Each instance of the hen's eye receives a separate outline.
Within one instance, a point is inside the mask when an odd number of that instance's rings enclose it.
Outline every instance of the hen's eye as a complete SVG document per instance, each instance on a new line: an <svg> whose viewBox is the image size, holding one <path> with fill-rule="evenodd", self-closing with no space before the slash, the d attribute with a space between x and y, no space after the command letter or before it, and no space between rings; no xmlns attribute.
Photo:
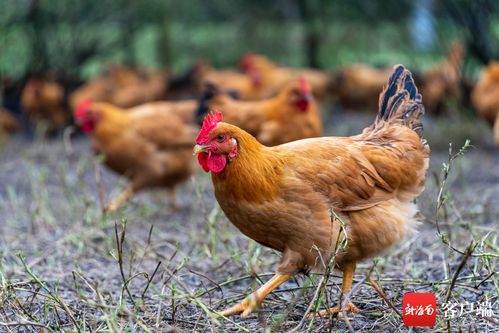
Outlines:
<svg viewBox="0 0 499 333"><path fill-rule="evenodd" d="M217 141L219 142L223 142L225 139L225 135L221 134L217 136Z"/></svg>

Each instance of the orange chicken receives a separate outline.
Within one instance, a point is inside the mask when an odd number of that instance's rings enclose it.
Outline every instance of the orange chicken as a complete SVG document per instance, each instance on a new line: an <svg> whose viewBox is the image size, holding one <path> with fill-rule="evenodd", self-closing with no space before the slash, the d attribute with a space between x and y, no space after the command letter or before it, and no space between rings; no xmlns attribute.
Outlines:
<svg viewBox="0 0 499 333"><path fill-rule="evenodd" d="M483 70L477 83L472 93L472 103L477 112L493 126L494 130L494 137L496 146L499 148L499 61L493 61Z"/></svg>
<svg viewBox="0 0 499 333"><path fill-rule="evenodd" d="M257 308L270 292L296 274L314 269L324 270L331 259L343 273L342 294L350 292L357 261L381 254L404 238L416 226L415 216L417 209L413 201L423 190L429 159L429 148L422 136L421 118L424 108L410 72L398 64L380 96L378 116L373 124L358 135L350 137L326 137L301 140L273 147L264 146L248 133L238 127L222 122L222 113L213 113L205 118L194 149L204 170L211 173L216 198L228 219L244 234L263 245L283 253L275 276L240 303L222 312L226 316L237 314L248 315ZM319 313L320 315L340 312L339 306ZM337 241L343 237L345 246L336 253ZM352 303L346 303L346 311L359 311Z"/></svg>
<svg viewBox="0 0 499 333"><path fill-rule="evenodd" d="M312 95L310 87L305 79L299 78L290 83L275 97L261 101L240 101L221 91L213 85L209 85L201 100L197 116L199 120L211 109L220 110L224 115L227 122L242 128L256 137L260 142L270 146L304 138L321 136L323 132L320 113Z"/></svg>
<svg viewBox="0 0 499 333"><path fill-rule="evenodd" d="M31 121L36 123L42 121L46 123L49 132L53 132L61 129L69 123L69 114L66 113L66 109L64 103L64 89L60 84L53 80L34 77L28 80L22 92L21 99L22 110L26 113Z"/></svg>
<svg viewBox="0 0 499 333"><path fill-rule="evenodd" d="M258 100L267 97L264 90L257 77L254 77L238 71L229 69L221 70L216 70L207 64L202 62L198 70L199 74L198 87L200 91L208 83L213 84L223 89L236 91L241 99L246 100Z"/></svg>
<svg viewBox="0 0 499 333"><path fill-rule="evenodd" d="M1 138L14 133L18 131L20 129L20 125L17 119L8 111L0 107L0 138Z"/></svg>
<svg viewBox="0 0 499 333"><path fill-rule="evenodd" d="M306 68L294 68L281 66L273 62L265 56L254 54L246 54L241 61L241 66L244 72L254 79L261 86L260 90L266 90L262 94L263 98L273 96L285 86L290 81L295 79L299 76L303 77L309 82L314 96L320 100L324 99L328 95L330 86L330 75L323 71Z"/></svg>
<svg viewBox="0 0 499 333"><path fill-rule="evenodd" d="M171 93L174 95L179 95L175 88L185 88L191 85L195 86L197 92L203 91L206 84L213 84L223 89L237 92L240 99L245 100L259 100L273 96L277 90L273 88L269 91L268 86L262 82L260 75L257 71L243 69L243 71L232 69L216 69L211 66L205 61L197 61L191 69L184 75L171 82L170 85L172 89ZM283 82L281 86L288 82Z"/></svg>
<svg viewBox="0 0 499 333"><path fill-rule="evenodd" d="M354 64L343 68L334 74L331 85L332 92L337 98L339 103L343 108L352 109L360 109L364 108L375 109L378 99L379 93L389 78L392 70L388 68L379 69L365 64Z"/></svg>
<svg viewBox="0 0 499 333"><path fill-rule="evenodd" d="M461 42L456 42L452 43L448 51L447 57L441 62L436 64L422 74L421 81L422 79L421 92L424 97L424 105L427 112L438 114L444 111L445 103L450 100L458 100L461 95L461 70L463 65L465 53L465 49Z"/></svg>
<svg viewBox="0 0 499 333"><path fill-rule="evenodd" d="M303 69L295 69L280 67L273 63L265 57L254 55L246 55L241 61L240 67L241 71L233 69L215 69L206 62L202 60L196 61L190 69L182 75L170 79L169 86L168 97L190 97L203 90L206 84L213 84L224 90L236 91L241 100L259 100L271 97L281 90L288 82L297 78L301 73L311 83L313 92L321 97L325 94L329 84L329 76L325 73L319 71Z"/></svg>
<svg viewBox="0 0 499 333"><path fill-rule="evenodd" d="M94 101L108 101L110 100L114 90L114 82L111 76L104 73L89 80L70 94L69 98L70 109L74 111L83 101L90 99Z"/></svg>
<svg viewBox="0 0 499 333"><path fill-rule="evenodd" d="M138 82L133 83L120 87L116 88L114 92L111 96L111 103L124 108L131 107L152 101L156 101L164 99L166 95L167 85L167 74L160 72L148 73L143 75Z"/></svg>
<svg viewBox="0 0 499 333"><path fill-rule="evenodd" d="M93 147L96 153L103 154L105 163L110 169L129 178L129 185L120 195L112 200L105 209L108 213L117 209L138 191L147 188L160 187L168 189L171 197L170 205L175 209L175 186L189 178L193 170L192 161L192 150L196 129L187 124L178 116L165 110L158 110L151 108L143 108L126 112L110 104L87 101L82 102L75 110L75 120L82 128L84 132L90 134Z"/></svg>
<svg viewBox="0 0 499 333"><path fill-rule="evenodd" d="M195 115L198 108L198 100L180 100L178 101L163 101L151 102L147 103L128 109L131 112L150 110L153 112L162 112L170 114L177 116L185 123L195 123Z"/></svg>
<svg viewBox="0 0 499 333"><path fill-rule="evenodd" d="M89 99L94 101L105 102L124 108L128 108L148 102L163 99L165 96L167 88L167 75L161 72L149 73L119 65L114 65L107 71L90 80L72 93L69 99L71 107L73 111L82 101Z"/></svg>

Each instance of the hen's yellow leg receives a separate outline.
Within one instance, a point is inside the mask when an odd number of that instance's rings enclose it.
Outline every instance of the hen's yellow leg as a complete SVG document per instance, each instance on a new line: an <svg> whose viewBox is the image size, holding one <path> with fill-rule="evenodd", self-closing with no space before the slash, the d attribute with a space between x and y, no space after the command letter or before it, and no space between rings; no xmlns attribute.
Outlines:
<svg viewBox="0 0 499 333"><path fill-rule="evenodd" d="M230 316L238 313L242 313L241 316L246 317L256 308L260 307L263 300L270 292L291 278L291 275L281 274L276 274L267 282L263 285L255 292L250 295L240 303L220 313L225 316Z"/></svg>
<svg viewBox="0 0 499 333"><path fill-rule="evenodd" d="M130 185L118 196L111 201L105 208L104 210L106 213L110 213L115 211L120 207L127 201L132 197L135 192L132 186Z"/></svg>
<svg viewBox="0 0 499 333"><path fill-rule="evenodd" d="M174 188L168 190L169 199L169 203L170 209L174 212L178 211L179 209L179 208L177 204L177 199L176 192Z"/></svg>
<svg viewBox="0 0 499 333"><path fill-rule="evenodd" d="M344 295L348 294L352 288L353 278L356 266L356 262L351 262L345 264L343 268L342 293L338 305L332 308L320 311L310 315L313 316L322 316L334 314L341 312L342 299ZM360 311L353 303L349 301L345 306L345 312L352 312L356 313Z"/></svg>

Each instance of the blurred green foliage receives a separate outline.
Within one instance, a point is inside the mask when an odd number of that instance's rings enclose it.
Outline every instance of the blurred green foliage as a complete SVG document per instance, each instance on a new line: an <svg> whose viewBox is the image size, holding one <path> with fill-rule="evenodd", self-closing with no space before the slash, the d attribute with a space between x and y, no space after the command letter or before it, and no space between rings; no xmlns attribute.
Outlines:
<svg viewBox="0 0 499 333"><path fill-rule="evenodd" d="M436 42L430 50L415 50L411 36L411 16L414 10L414 3L408 0L398 1L371 1L363 0L341 1L312 0L272 1L229 0L195 1L151 0L143 1L121 0L60 0L3 0L0 9L0 75L19 78L28 73L35 72L57 71L85 77L95 74L110 64L116 62L182 71L198 58L206 58L216 66L229 66L235 64L243 53L251 51L267 54L276 60L289 65L315 65L327 68L334 68L346 63L359 62L384 65L398 62L413 66L423 67L441 57L447 46L453 39L472 40L478 34L485 33L479 39L496 41L499 34L497 7L492 0L428 1L435 24ZM489 53L497 49L490 42L478 47ZM475 24L471 18L485 14L484 23Z"/></svg>

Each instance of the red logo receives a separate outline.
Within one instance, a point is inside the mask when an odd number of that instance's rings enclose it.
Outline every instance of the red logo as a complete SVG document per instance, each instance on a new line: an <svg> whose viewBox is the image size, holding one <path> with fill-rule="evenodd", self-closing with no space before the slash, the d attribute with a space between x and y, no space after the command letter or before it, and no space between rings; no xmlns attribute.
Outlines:
<svg viewBox="0 0 499 333"><path fill-rule="evenodd" d="M403 296L403 308L402 314L404 325L409 326L427 327L435 325L436 320L436 296L432 293L408 293Z"/></svg>

